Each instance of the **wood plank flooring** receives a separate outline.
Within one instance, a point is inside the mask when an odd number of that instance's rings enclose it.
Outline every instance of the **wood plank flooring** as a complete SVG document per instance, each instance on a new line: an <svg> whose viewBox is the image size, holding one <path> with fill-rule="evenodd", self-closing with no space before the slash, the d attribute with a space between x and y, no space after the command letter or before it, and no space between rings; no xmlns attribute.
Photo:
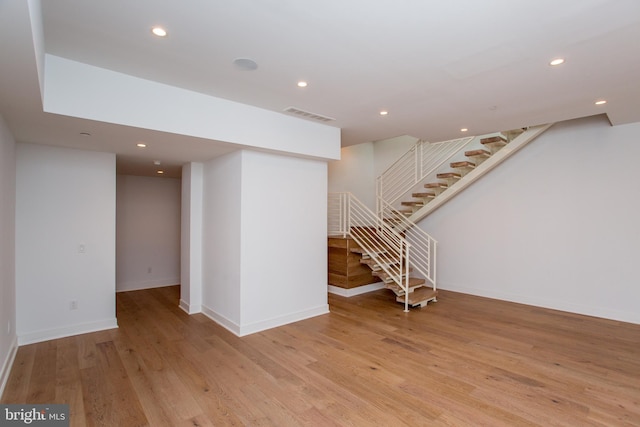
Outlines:
<svg viewBox="0 0 640 427"><path fill-rule="evenodd" d="M501 426L640 426L640 326L441 291L438 303L405 314L388 289L348 299L330 295L330 314L241 338L235 336L202 315L188 316L178 308L178 286L117 294L117 315L120 328L20 347L1 403L70 403L71 426Z"/></svg>

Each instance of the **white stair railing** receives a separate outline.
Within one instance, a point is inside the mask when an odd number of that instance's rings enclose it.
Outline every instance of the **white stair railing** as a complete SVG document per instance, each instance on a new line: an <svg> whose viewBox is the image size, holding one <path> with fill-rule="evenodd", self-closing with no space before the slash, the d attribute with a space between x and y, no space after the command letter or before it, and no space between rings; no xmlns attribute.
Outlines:
<svg viewBox="0 0 640 427"><path fill-rule="evenodd" d="M380 201L382 218L386 222L392 225L395 231L401 234L411 246L412 252L410 267L414 269L430 283L434 291L437 289L436 284L436 267L437 241L413 222L407 217L392 206L384 201Z"/></svg>
<svg viewBox="0 0 640 427"><path fill-rule="evenodd" d="M347 193L328 193L328 236L348 237L349 232L346 213L348 200Z"/></svg>
<svg viewBox="0 0 640 427"><path fill-rule="evenodd" d="M376 213L371 212L368 208L349 193L330 193L328 207L328 228L330 236L351 236L376 263L373 267L382 270L405 292L405 311L408 311L409 281L409 269L416 270L436 291L436 257L437 241L419 227L411 219L393 207L396 202L433 174L445 163L465 149L476 137L469 137L435 143L419 141L378 178L376 184ZM426 216L425 209L432 211L549 128L552 124L533 127L499 133L511 141L508 146L500 150L464 176L426 206L412 213L412 218L418 220Z"/></svg>
<svg viewBox="0 0 640 427"><path fill-rule="evenodd" d="M433 173L472 141L475 137L471 136L458 139L434 143L419 141L377 178L376 187L377 199L385 201L389 204L394 204L417 184ZM379 215L382 208L379 204L377 210Z"/></svg>
<svg viewBox="0 0 640 427"><path fill-rule="evenodd" d="M404 291L405 299L405 311L408 312L409 284L409 266L412 259L411 252L411 246L404 237L381 219L354 196L350 193L330 193L328 200L328 210L329 216L328 225L329 235L339 235L344 237L348 236L354 239L371 259L375 261L374 270L382 270Z"/></svg>

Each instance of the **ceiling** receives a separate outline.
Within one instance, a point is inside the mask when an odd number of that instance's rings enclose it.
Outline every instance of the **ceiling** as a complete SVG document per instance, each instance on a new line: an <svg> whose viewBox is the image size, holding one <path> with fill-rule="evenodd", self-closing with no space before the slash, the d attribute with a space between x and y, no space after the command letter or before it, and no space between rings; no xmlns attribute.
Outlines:
<svg viewBox="0 0 640 427"><path fill-rule="evenodd" d="M440 1L422 0L326 0L319 2L299 0L113 0L107 1L59 0L42 2L42 25L46 53L209 95L281 112L289 106L336 119L326 124L341 128L343 146L407 135L435 142L458 137L464 127L471 134L481 134L605 113L613 125L640 121L640 0L472 0ZM168 176L179 176L179 165L189 161L203 161L235 149L231 144L43 113L27 1L0 0L0 112L17 141L49 144L117 153L119 173L156 174L152 160L161 160ZM245 70L233 64L236 58L250 58L258 64L256 71ZM158 38L149 30L159 24L168 31L168 37ZM135 148L135 141L153 141L153 152ZM565 58L566 63L552 68L548 62L557 57ZM594 101L605 98L608 104L596 106ZM304 89L296 85L301 79L309 83Z"/></svg>

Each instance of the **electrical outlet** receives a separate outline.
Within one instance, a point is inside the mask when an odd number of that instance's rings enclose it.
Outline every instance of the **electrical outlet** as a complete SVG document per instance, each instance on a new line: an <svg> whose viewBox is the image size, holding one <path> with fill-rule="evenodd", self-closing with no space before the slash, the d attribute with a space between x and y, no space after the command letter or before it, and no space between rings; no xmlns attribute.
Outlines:
<svg viewBox="0 0 640 427"><path fill-rule="evenodd" d="M150 267L148 267L148 274L151 274L152 272L152 268Z"/></svg>
<svg viewBox="0 0 640 427"><path fill-rule="evenodd" d="M76 300L72 300L70 303L70 310L76 310L78 307L78 301Z"/></svg>
<svg viewBox="0 0 640 427"><path fill-rule="evenodd" d="M85 253L86 249L85 245L84 244L80 244L78 247L78 253Z"/></svg>

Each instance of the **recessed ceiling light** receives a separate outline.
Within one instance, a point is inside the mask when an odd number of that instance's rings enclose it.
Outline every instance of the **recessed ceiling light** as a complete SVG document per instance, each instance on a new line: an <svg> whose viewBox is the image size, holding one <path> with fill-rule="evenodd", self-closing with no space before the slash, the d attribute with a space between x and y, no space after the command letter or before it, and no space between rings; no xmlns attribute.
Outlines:
<svg viewBox="0 0 640 427"><path fill-rule="evenodd" d="M164 174L164 171L162 170L157 170L157 174Z"/></svg>
<svg viewBox="0 0 640 427"><path fill-rule="evenodd" d="M603 105L607 103L607 101L605 100L599 100L595 102L595 105Z"/></svg>
<svg viewBox="0 0 640 427"><path fill-rule="evenodd" d="M242 70L251 71L255 70L258 68L258 64L253 60L248 58L236 58L233 62L235 66Z"/></svg>
<svg viewBox="0 0 640 427"><path fill-rule="evenodd" d="M388 115L388 111L385 110L381 110L379 114L383 116L384 116Z"/></svg>
<svg viewBox="0 0 640 427"><path fill-rule="evenodd" d="M167 34L166 30L161 27L157 26L155 27L153 27L151 31L152 31L153 34L159 37L163 37L167 36Z"/></svg>
<svg viewBox="0 0 640 427"><path fill-rule="evenodd" d="M308 85L309 84L305 81L299 81L297 84L297 86L302 88L303 87L307 87Z"/></svg>
<svg viewBox="0 0 640 427"><path fill-rule="evenodd" d="M467 132L468 130L468 128L461 128L460 131L463 132Z"/></svg>
<svg viewBox="0 0 640 427"><path fill-rule="evenodd" d="M86 132L80 132L80 135L84 137L90 137L91 135L90 133Z"/></svg>
<svg viewBox="0 0 640 427"><path fill-rule="evenodd" d="M147 145L144 143L137 143L136 146L140 148L145 148Z"/></svg>
<svg viewBox="0 0 640 427"><path fill-rule="evenodd" d="M161 161L159 160L155 160L154 159L153 164L157 166L161 165Z"/></svg>
<svg viewBox="0 0 640 427"><path fill-rule="evenodd" d="M562 58L556 58L549 62L549 65L554 66L556 66L564 63L566 61Z"/></svg>

